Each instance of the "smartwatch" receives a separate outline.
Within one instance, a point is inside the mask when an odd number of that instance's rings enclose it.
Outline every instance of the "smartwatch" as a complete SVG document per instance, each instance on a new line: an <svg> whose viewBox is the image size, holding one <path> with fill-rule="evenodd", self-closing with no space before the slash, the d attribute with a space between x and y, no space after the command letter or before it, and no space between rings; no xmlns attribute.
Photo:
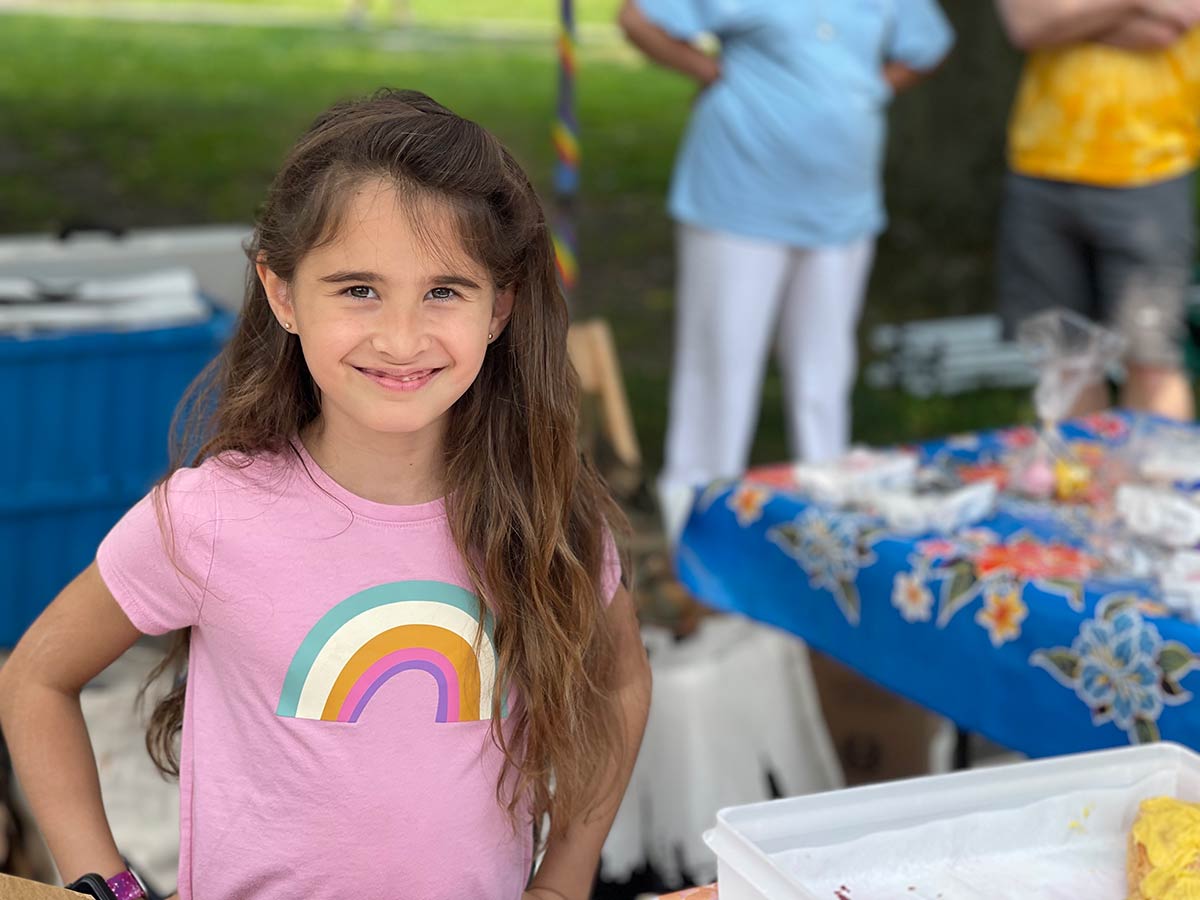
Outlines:
<svg viewBox="0 0 1200 900"><path fill-rule="evenodd" d="M147 895L141 884L133 873L128 868L107 879L105 883L116 900L146 900Z"/></svg>
<svg viewBox="0 0 1200 900"><path fill-rule="evenodd" d="M65 886L67 890L95 898L99 900L116 900L105 879L95 873L87 873L77 880Z"/></svg>
<svg viewBox="0 0 1200 900"><path fill-rule="evenodd" d="M142 886L132 872L127 869L107 879L103 878L95 873L88 873L76 881L66 886L68 890L87 895L100 900L146 900L147 896Z"/></svg>

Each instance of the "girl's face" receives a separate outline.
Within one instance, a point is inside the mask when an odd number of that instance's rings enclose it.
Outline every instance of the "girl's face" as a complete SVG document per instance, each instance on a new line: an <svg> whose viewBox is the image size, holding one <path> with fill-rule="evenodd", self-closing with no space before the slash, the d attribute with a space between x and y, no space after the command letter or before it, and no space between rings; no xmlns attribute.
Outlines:
<svg viewBox="0 0 1200 900"><path fill-rule="evenodd" d="M362 184L346 211L342 231L335 240L311 251L301 262L290 285L261 263L257 267L276 317L299 337L307 365L320 391L325 428L395 436L441 438L446 413L476 379L492 334L497 337L511 315L512 291L497 291L488 273L461 248L449 212L427 202L432 219L415 232L394 188L381 180Z"/></svg>

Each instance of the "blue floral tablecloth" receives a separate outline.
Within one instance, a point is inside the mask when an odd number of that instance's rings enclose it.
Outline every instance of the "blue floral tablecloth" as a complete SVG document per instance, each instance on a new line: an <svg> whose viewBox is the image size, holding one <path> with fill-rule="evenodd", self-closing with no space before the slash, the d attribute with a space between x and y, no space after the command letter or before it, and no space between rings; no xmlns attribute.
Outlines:
<svg viewBox="0 0 1200 900"><path fill-rule="evenodd" d="M1173 616L1161 602L1153 580L1095 575L1102 569L1088 537L1092 527L1088 507L1033 503L1005 497L991 517L957 532L911 538L888 533L877 518L810 503L789 481L791 467L776 467L712 485L700 493L677 550L677 565L684 584L707 604L783 628L886 687L1008 747L1037 757L1164 739L1200 748L1200 707L1190 691L1200 683L1192 674L1200 661L1200 627ZM1036 440L1032 429L1018 428L959 436L918 447L923 462L980 474ZM1105 413L1063 426L1062 433L1080 451L1117 449L1140 420L1126 413Z"/></svg>

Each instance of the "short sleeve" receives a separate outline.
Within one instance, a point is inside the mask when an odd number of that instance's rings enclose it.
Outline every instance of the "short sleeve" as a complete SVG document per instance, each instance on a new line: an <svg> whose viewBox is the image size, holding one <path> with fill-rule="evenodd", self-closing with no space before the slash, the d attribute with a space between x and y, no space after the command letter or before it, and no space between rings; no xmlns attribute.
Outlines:
<svg viewBox="0 0 1200 900"><path fill-rule="evenodd" d="M895 0L895 18L886 55L887 60L901 63L915 70L925 71L935 68L945 57L954 43L954 30L936 0Z"/></svg>
<svg viewBox="0 0 1200 900"><path fill-rule="evenodd" d="M639 9L647 19L674 37L683 40L692 40L705 33L719 35L733 26L737 19L744 0L635 0Z"/></svg>
<svg viewBox="0 0 1200 900"><path fill-rule="evenodd" d="M604 552L601 570L601 597L606 606L610 605L622 581L622 565L619 551L611 530L605 525L604 532Z"/></svg>
<svg viewBox="0 0 1200 900"><path fill-rule="evenodd" d="M217 525L214 492L203 468L178 470L164 486L156 488L131 508L102 541L97 552L97 565L103 581L135 627L146 634L160 634L197 624L213 558Z"/></svg>

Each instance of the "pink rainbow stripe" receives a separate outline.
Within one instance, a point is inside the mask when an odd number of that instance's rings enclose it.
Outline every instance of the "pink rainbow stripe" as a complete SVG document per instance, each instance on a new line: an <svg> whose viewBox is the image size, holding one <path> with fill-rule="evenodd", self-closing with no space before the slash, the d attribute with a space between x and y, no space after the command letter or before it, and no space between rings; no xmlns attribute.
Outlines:
<svg viewBox="0 0 1200 900"><path fill-rule="evenodd" d="M367 669L350 690L339 711L338 722L356 722L364 707L377 690L392 676L406 670L418 670L425 671L432 675L438 683L439 695L436 722L458 722L460 712L460 692L458 674L448 658L443 653L423 648L408 648L392 652L378 660Z"/></svg>

